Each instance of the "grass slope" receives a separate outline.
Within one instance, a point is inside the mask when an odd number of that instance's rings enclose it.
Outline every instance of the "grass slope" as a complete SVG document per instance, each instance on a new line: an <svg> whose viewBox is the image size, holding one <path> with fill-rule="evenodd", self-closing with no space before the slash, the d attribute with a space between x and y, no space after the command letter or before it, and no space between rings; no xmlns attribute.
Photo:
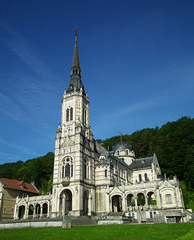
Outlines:
<svg viewBox="0 0 194 240"><path fill-rule="evenodd" d="M161 224L155 225L151 224L133 225L127 225L89 226L84 226L74 227L70 229L54 228L34 228L12 229L8 229L0 230L0 239L3 240L32 240L48 240L52 239L69 240L97 240L101 239L106 240L152 240L174 240L180 237L185 235L192 229L194 229L194 223L184 223L182 224ZM194 237L190 239L194 239Z"/></svg>

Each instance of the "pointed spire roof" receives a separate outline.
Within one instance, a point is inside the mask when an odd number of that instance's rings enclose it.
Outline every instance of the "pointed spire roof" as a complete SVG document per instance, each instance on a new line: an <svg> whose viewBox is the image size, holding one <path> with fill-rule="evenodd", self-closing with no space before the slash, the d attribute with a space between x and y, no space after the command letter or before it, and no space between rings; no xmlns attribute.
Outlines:
<svg viewBox="0 0 194 240"><path fill-rule="evenodd" d="M80 68L79 59L78 46L77 39L77 35L75 35L75 40L74 51L73 60L72 67L76 67Z"/></svg>
<svg viewBox="0 0 194 240"><path fill-rule="evenodd" d="M74 90L79 91L81 88L85 94L84 87L84 86L81 79L81 70L79 61L78 46L77 35L77 31L78 29L76 27L75 34L75 43L74 48L73 61L71 69L71 77L67 91L67 92L74 91Z"/></svg>

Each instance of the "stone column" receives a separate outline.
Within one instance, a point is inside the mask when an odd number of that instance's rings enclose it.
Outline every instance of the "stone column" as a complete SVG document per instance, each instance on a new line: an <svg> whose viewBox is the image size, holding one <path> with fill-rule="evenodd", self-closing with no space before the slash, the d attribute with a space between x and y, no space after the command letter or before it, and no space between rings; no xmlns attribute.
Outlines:
<svg viewBox="0 0 194 240"><path fill-rule="evenodd" d="M43 212L43 205L40 205L40 218L42 218Z"/></svg>
<svg viewBox="0 0 194 240"><path fill-rule="evenodd" d="M125 194L123 192L122 199L122 211L126 211L126 203Z"/></svg>
<svg viewBox="0 0 194 240"><path fill-rule="evenodd" d="M19 213L19 209L17 205L15 213L15 218L16 220L19 219L19 215L18 217Z"/></svg>
<svg viewBox="0 0 194 240"><path fill-rule="evenodd" d="M156 197L157 205L155 205L159 208L163 207L162 206L161 202L160 193L159 189L157 187L156 192Z"/></svg>
<svg viewBox="0 0 194 240"><path fill-rule="evenodd" d="M111 198L109 194L109 204L110 212L113 212L113 203L112 200L113 202L112 198L112 196Z"/></svg>
<svg viewBox="0 0 194 240"><path fill-rule="evenodd" d="M139 209L138 208L137 200L137 196L134 196L135 204L135 210Z"/></svg>
<svg viewBox="0 0 194 240"><path fill-rule="evenodd" d="M62 216L65 216L66 211L65 213L66 209L66 196L67 195L63 194L62 201Z"/></svg>
<svg viewBox="0 0 194 240"><path fill-rule="evenodd" d="M89 194L88 201L88 216L91 216L92 203L92 199L91 194Z"/></svg>
<svg viewBox="0 0 194 240"><path fill-rule="evenodd" d="M110 196L109 192L107 192L106 197L106 211L108 212L112 211L110 209Z"/></svg>
<svg viewBox="0 0 194 240"><path fill-rule="evenodd" d="M50 211L51 209L50 202L51 201L47 202L47 219L50 215Z"/></svg>
<svg viewBox="0 0 194 240"><path fill-rule="evenodd" d="M145 198L145 206L147 210L148 208L148 197L146 193Z"/></svg>
<svg viewBox="0 0 194 240"><path fill-rule="evenodd" d="M27 205L26 204L25 209L24 219L27 219L28 217L28 212L29 206Z"/></svg>
<svg viewBox="0 0 194 240"><path fill-rule="evenodd" d="M175 186L174 193L175 199L176 209L178 206L178 204L176 192L176 188Z"/></svg>
<svg viewBox="0 0 194 240"><path fill-rule="evenodd" d="M36 215L35 211L36 209L35 205L33 205L33 219L34 219Z"/></svg>

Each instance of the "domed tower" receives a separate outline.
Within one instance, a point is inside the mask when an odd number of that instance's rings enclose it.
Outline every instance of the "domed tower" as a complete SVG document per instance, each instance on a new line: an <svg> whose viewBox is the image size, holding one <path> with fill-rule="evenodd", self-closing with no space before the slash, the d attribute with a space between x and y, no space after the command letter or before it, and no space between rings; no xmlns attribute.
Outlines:
<svg viewBox="0 0 194 240"><path fill-rule="evenodd" d="M123 159L125 163L129 165L134 161L135 157L135 152L133 150L132 146L129 144L125 142L122 142L122 138L121 137L121 142L118 143L113 146L112 150L114 153L114 155L120 159Z"/></svg>

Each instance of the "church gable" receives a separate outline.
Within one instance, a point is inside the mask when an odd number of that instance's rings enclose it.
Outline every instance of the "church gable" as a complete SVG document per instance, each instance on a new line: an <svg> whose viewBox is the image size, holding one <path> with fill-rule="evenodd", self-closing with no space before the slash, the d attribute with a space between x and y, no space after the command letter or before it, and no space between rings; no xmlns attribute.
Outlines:
<svg viewBox="0 0 194 240"><path fill-rule="evenodd" d="M75 143L69 138L67 136L61 145L61 147L66 147L73 146Z"/></svg>

